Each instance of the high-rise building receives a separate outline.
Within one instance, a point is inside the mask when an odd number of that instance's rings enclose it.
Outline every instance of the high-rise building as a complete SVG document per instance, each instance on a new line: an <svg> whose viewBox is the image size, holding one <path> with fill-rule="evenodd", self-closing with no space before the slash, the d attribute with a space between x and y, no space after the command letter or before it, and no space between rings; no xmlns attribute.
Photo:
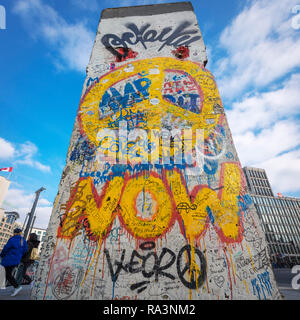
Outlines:
<svg viewBox="0 0 300 320"><path fill-rule="evenodd" d="M33 233L37 234L38 239L40 242L38 249L40 253L43 244L46 233L46 230L41 228L33 227L31 231L31 233Z"/></svg>
<svg viewBox="0 0 300 320"><path fill-rule="evenodd" d="M2 209L0 209L0 251L2 250L4 246L7 242L9 238L13 236L13 230L18 227L21 228L21 225L15 220L19 219L19 214L16 212L6 212Z"/></svg>
<svg viewBox="0 0 300 320"><path fill-rule="evenodd" d="M248 167L243 167L250 192L264 231L265 232L271 257L273 262L280 266L295 264L300 264L300 198L284 196L280 194L276 197L273 193L271 186L264 169Z"/></svg>
<svg viewBox="0 0 300 320"><path fill-rule="evenodd" d="M265 196L274 196L273 193L272 189L268 180L266 173L264 169L248 167L243 168L247 182L248 187L251 193L254 194Z"/></svg>

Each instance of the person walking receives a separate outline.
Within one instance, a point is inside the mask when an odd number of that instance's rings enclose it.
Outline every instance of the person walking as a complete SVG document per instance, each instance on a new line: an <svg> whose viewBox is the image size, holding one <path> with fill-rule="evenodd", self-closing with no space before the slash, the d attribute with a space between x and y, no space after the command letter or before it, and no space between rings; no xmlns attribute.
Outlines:
<svg viewBox="0 0 300 320"><path fill-rule="evenodd" d="M27 242L28 249L26 253L23 256L21 260L22 268L20 268L20 273L19 277L17 274L16 278L19 285L21 285L23 279L25 279L28 283L29 285L33 280L27 274L26 276L26 272L29 266L33 264L35 261L39 259L38 252L38 247L40 243L37 234L33 233L31 233Z"/></svg>
<svg viewBox="0 0 300 320"><path fill-rule="evenodd" d="M9 283L14 287L14 291L11 296L17 295L23 288L18 284L16 280L12 274L14 268L18 266L23 256L27 251L28 247L25 238L21 235L22 231L20 228L14 229L14 234L7 242L0 254L1 259L2 257L1 265L5 268L6 278Z"/></svg>

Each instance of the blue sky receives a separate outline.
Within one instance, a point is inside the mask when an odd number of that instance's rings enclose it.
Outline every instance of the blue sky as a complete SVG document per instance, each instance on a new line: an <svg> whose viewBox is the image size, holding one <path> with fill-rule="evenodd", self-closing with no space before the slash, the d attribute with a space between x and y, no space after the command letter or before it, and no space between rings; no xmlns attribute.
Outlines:
<svg viewBox="0 0 300 320"><path fill-rule="evenodd" d="M0 0L0 4L6 8L6 30L0 30L1 49L0 54L0 168L14 166L9 191L2 206L7 210L14 209L21 213L21 223L32 205L35 191L42 186L46 188L40 198L35 226L46 228L65 162L68 147L85 77L85 68L88 62L101 13L104 8L179 1L157 1L55 0ZM238 0L191 0L207 49L209 61L207 67L215 76L227 114L235 145L243 166L256 166L266 169L274 191L293 196L300 196L300 26L300 15L292 12L299 0L246 1Z"/></svg>

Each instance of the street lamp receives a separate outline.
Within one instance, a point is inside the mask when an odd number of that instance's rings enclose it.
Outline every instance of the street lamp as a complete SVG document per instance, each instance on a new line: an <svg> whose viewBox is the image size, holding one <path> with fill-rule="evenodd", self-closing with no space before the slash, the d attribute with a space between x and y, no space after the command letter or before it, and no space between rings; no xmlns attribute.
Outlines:
<svg viewBox="0 0 300 320"><path fill-rule="evenodd" d="M28 219L27 223L24 233L24 235L25 238L26 240L29 233L29 232L32 228L33 224L35 220L35 219L33 220L34 215L38 200L39 196L42 191L47 190L43 187L42 187L36 191L36 196L31 210L29 214L28 212Z"/></svg>

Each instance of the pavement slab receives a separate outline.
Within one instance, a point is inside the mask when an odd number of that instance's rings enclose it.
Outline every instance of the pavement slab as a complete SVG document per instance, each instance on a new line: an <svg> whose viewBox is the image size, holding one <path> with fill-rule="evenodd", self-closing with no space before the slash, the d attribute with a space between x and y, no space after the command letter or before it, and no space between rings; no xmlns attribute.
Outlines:
<svg viewBox="0 0 300 320"><path fill-rule="evenodd" d="M30 294L31 290L30 285L22 285L22 289L16 296L12 297L11 296L14 290L15 289L11 286L6 287L6 289L0 289L0 300L30 300Z"/></svg>

